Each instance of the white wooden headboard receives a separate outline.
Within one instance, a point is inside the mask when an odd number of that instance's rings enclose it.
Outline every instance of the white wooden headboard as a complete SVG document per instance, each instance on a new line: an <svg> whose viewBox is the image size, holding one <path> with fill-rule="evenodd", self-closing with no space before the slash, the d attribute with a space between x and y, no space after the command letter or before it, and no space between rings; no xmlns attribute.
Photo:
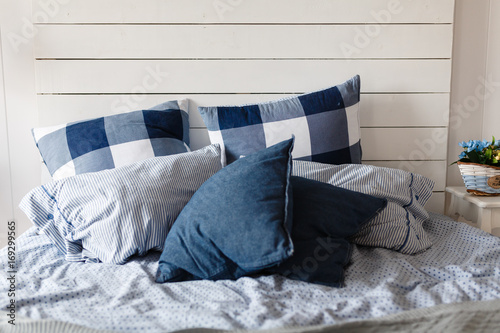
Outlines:
<svg viewBox="0 0 500 333"><path fill-rule="evenodd" d="M443 212L448 127L454 0L120 0L59 0L50 8L44 7L40 1L33 1L36 34L35 39L39 125L44 126L153 106L162 101L185 97L191 99L190 114L192 148L196 149L209 143L207 132L197 110L198 105L224 105L257 102L328 87L342 82L355 74L361 74L361 110L363 163L407 169L426 175L436 181L435 192L427 209Z"/></svg>

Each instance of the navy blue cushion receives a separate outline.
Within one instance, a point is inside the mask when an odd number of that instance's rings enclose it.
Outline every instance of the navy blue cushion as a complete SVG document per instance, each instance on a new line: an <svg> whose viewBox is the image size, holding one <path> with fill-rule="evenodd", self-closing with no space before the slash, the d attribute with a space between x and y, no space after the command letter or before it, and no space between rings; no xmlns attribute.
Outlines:
<svg viewBox="0 0 500 333"><path fill-rule="evenodd" d="M291 171L291 154L293 143L291 139L247 156L222 169L203 184L184 208L178 217L165 241L164 249L160 258L156 279L158 283L202 279L236 279L242 276L254 273L284 261L293 253L293 246L290 235L292 218L291 188L289 182Z"/></svg>
<svg viewBox="0 0 500 333"><path fill-rule="evenodd" d="M281 274L289 278L336 287L343 287L344 275L344 267L349 263L351 255L351 244L348 238L358 232L362 226L370 220L387 205L387 200L374 197L366 194L344 189L320 182L300 177L291 176L291 181L293 192L293 219L292 238L294 245L294 255L279 265L266 270L269 273Z"/></svg>

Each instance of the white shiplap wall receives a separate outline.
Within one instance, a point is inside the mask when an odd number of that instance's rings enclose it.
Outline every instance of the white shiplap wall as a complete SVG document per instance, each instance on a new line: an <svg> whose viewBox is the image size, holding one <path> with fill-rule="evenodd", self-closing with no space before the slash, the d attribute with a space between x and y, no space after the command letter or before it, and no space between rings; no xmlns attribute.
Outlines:
<svg viewBox="0 0 500 333"><path fill-rule="evenodd" d="M404 168L424 174L436 181L435 192L428 209L443 212L449 105L454 0L448 0L202 0L141 1L131 0L60 0L50 13L43 15L44 9L37 0L33 2L37 33L35 40L39 125L43 126L152 106L161 101L182 97L192 99L190 110L192 149L208 144L208 135L196 109L198 105L224 105L257 102L324 88L341 82L358 73L362 80L362 140L364 163Z"/></svg>
<svg viewBox="0 0 500 333"><path fill-rule="evenodd" d="M1 223L0 234L0 248L1 248L7 245L7 234L8 236L7 222L12 220L14 218L12 197L11 174L10 169L9 146L7 116L4 81L2 42L2 32L0 29L0 156L4 157L0 161L0 212L0 219Z"/></svg>
<svg viewBox="0 0 500 333"><path fill-rule="evenodd" d="M500 140L500 95L499 91L500 83L500 22L498 19L500 16L500 1L490 1L490 11L488 37L488 45L486 57L486 66L485 75L488 79L494 81L494 88L491 88L485 91L484 112L483 118L482 137L489 139L491 135L493 135ZM493 84L490 80L489 84Z"/></svg>

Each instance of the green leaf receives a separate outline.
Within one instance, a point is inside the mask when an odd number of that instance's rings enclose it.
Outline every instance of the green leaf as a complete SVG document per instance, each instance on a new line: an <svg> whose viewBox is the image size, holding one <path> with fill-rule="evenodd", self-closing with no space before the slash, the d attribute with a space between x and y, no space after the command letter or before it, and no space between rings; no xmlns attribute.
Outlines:
<svg viewBox="0 0 500 333"><path fill-rule="evenodd" d="M467 154L471 162L473 163L484 164L482 163L481 163L479 154L475 151L470 151L472 152L468 152Z"/></svg>
<svg viewBox="0 0 500 333"><path fill-rule="evenodd" d="M470 159L466 158L461 158L463 159L460 159L450 164L450 166L456 164L458 162L470 163L471 162Z"/></svg>
<svg viewBox="0 0 500 333"><path fill-rule="evenodd" d="M488 160L492 158L493 150L491 148L487 148L489 149L486 149L484 153L484 157Z"/></svg>

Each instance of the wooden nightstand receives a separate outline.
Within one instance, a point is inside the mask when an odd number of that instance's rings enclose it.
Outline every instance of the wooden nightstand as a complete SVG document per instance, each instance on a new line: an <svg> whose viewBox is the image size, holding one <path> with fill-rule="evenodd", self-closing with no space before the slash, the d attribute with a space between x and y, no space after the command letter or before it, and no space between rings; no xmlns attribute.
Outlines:
<svg viewBox="0 0 500 333"><path fill-rule="evenodd" d="M500 196L485 197L472 195L466 192L465 187L455 186L446 187L446 214L451 217L461 217L470 222L469 224L477 227L496 236L500 236Z"/></svg>

